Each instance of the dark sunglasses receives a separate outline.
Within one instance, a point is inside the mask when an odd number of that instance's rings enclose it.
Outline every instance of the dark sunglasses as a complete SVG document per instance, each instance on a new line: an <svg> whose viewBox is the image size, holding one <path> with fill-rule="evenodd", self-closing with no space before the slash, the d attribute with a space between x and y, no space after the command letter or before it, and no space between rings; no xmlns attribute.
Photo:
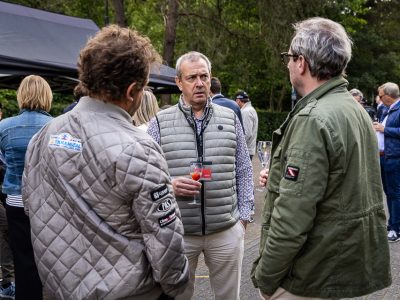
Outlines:
<svg viewBox="0 0 400 300"><path fill-rule="evenodd" d="M281 54L280 52L281 62L285 65L287 65L289 63L290 59L290 57L294 58L298 58L299 56L300 55L292 54L291 54L287 52L282 52Z"/></svg>

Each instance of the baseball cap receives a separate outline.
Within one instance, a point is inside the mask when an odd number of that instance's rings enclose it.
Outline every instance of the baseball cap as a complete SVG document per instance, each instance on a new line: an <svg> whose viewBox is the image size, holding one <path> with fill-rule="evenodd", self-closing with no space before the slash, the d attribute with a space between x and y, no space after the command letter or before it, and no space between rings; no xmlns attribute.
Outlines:
<svg viewBox="0 0 400 300"><path fill-rule="evenodd" d="M239 99L244 102L249 101L249 97L247 93L244 91L240 91L235 94L235 99Z"/></svg>

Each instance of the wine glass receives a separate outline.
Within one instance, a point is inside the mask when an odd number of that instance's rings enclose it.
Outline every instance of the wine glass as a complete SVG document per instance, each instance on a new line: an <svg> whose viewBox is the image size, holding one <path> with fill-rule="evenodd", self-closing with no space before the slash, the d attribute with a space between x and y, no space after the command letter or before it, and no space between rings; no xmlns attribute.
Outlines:
<svg viewBox="0 0 400 300"><path fill-rule="evenodd" d="M269 167L270 158L271 154L272 142L270 141L258 141L257 147L257 151L258 157L261 163L262 167L262 169L268 169ZM261 192L265 190L265 187L261 187L263 188L257 188L257 191L261 191Z"/></svg>
<svg viewBox="0 0 400 300"><path fill-rule="evenodd" d="M203 166L201 162L194 162L190 163L190 174L192 179L196 181L199 181L202 175L202 172ZM200 204L196 201L201 199L198 198L198 195L194 195L193 197L193 201L188 203L189 204L193 205Z"/></svg>

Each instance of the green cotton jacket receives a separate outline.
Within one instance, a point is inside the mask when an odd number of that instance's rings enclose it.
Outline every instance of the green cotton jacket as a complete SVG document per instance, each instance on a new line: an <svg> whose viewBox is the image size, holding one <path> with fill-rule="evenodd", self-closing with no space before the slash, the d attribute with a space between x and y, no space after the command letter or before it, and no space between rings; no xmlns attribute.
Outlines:
<svg viewBox="0 0 400 300"><path fill-rule="evenodd" d="M265 294L271 295L280 287L296 295L307 297L335 298L356 297L387 287L391 284L390 259L386 233L386 221L383 203L383 197L376 137L369 116L347 91L347 81L340 76L331 79L300 100L279 129L274 132L271 165L264 208L259 258L254 262L252 276L253 283Z"/></svg>

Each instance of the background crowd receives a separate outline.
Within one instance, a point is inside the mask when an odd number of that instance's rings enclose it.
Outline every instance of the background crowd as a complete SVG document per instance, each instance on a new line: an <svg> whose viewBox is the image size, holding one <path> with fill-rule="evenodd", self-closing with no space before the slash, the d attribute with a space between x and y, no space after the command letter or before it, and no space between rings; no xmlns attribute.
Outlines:
<svg viewBox="0 0 400 300"><path fill-rule="evenodd" d="M0 150L4 157L5 173L2 188L5 198L8 236L14 264L14 275L2 261L4 282L1 292L17 299L43 299L43 285L51 299L191 299L194 293L194 277L199 255L203 253L215 299L239 299L241 272L244 253L244 236L254 208L254 190L251 160L256 151L258 117L247 92L238 90L233 101L222 96L219 79L212 76L212 66L208 57L197 51L184 52L176 61L176 83L181 93L178 104L159 110L155 95L146 89L151 64L160 63L160 58L149 39L132 30L113 25L104 28L86 43L78 58L79 80L76 103L62 115L53 119L48 113L52 102L51 88L43 78L33 75L24 78L16 94L21 114L0 121ZM362 296L391 285L389 243L400 240L399 179L398 174L400 125L398 120L399 86L389 81L378 88L379 106L375 109L365 106L360 90L348 90L344 72L351 58L352 42L341 24L322 18L312 18L294 24L295 33L288 50L280 55L288 70L291 84L301 98L283 123L273 134L270 167L260 173L260 183L267 186L264 206L259 256L254 263L251 277L263 300L333 299ZM201 180L189 176L191 163L201 163ZM389 211L387 223L383 203L384 190ZM6 231L4 215L1 219L2 233ZM1 251L1 259L10 258Z"/></svg>

